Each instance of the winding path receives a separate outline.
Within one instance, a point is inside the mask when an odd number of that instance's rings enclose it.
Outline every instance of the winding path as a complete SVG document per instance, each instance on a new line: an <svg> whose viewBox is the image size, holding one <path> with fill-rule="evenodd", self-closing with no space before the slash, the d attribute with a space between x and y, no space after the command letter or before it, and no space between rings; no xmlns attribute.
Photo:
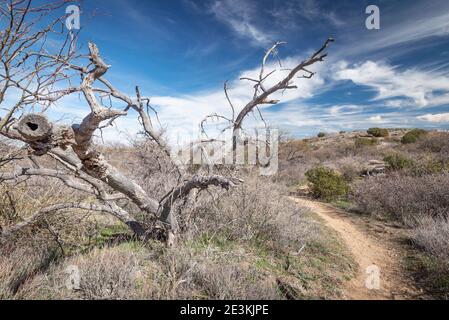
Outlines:
<svg viewBox="0 0 449 320"><path fill-rule="evenodd" d="M385 241L379 241L375 239L365 230L353 221L348 213L325 204L308 199L291 197L292 200L316 213L320 218L324 220L327 226L335 230L343 240L355 260L359 266L359 269L354 277L344 285L344 298L351 300L395 300L412 299L418 295L418 291L404 274L401 268L400 258L400 254L397 249L390 245ZM380 290L368 289L366 283L373 271L372 266L377 266L380 271Z"/></svg>

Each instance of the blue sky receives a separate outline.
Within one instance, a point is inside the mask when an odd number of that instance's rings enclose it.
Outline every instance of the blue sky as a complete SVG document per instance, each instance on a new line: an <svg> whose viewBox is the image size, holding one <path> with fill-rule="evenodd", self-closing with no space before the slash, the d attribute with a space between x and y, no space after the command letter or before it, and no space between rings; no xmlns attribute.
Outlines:
<svg viewBox="0 0 449 320"><path fill-rule="evenodd" d="M275 40L288 42L278 52L285 68L295 64L319 47L331 35L337 42L328 49L329 57L325 62L312 68L318 74L311 80L296 80L300 89L280 95L281 104L263 108L263 113L271 125L290 132L294 136L310 136L322 131L358 130L374 126L385 127L416 127L449 129L449 0L422 0L414 1L394 0L369 2L352 0L330 1L308 0L211 0L205 1L183 0L157 1L125 0L84 0L82 8L80 45L91 40L98 45L104 58L112 67L107 76L122 91L132 93L138 84L144 94L152 98L152 104L157 108L161 124L173 136L186 134L207 115L214 113L229 114L230 111L223 92L223 82L229 80L231 98L237 107L243 107L252 94L250 84L238 80L240 76L255 73L258 69L264 52ZM52 112L53 117L80 118L88 111L78 98L68 98ZM106 133L113 140L123 134L134 135L137 129L135 114L125 119L119 120L116 127ZM366 6L374 4L380 8L381 30L366 30ZM270 67L277 68L274 60Z"/></svg>

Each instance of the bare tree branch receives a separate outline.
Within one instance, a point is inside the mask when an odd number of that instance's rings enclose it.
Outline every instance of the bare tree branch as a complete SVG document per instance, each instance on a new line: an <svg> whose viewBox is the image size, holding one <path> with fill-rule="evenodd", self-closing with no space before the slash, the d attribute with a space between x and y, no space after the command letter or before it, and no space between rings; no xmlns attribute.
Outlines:
<svg viewBox="0 0 449 320"><path fill-rule="evenodd" d="M50 206L42 209L36 212L22 222L13 226L0 231L0 238L9 238L19 232L23 229L33 224L37 223L45 216L51 213L71 209L77 209L98 212L111 214L121 221L129 226L137 236L144 236L145 232L142 228L140 224L125 211L116 205L106 204L80 203L64 203Z"/></svg>
<svg viewBox="0 0 449 320"><path fill-rule="evenodd" d="M229 179L219 176L195 176L191 179L183 183L176 188L172 191L161 201L161 205L159 211L159 219L163 222L167 223L170 213L172 207L175 202L176 201L185 197L194 189L198 189L201 190L206 189L210 186L218 186L227 190L230 188L235 186L235 183ZM240 179L239 182L243 182Z"/></svg>
<svg viewBox="0 0 449 320"><path fill-rule="evenodd" d="M257 82L255 89L255 96L241 111L236 118L234 128L234 135L237 136L237 131L241 129L243 121L250 112L257 106L261 104L275 104L280 101L274 100L268 100L269 96L278 91L288 89L294 89L298 88L290 83L297 73L304 70L310 74L313 74L305 68L318 62L323 61L327 54L323 53L330 43L334 41L334 38L329 38L318 51L317 51L309 58L303 61L290 71L290 73L282 80L270 88L263 88L263 82L271 73L266 76L264 74L265 66L268 58L277 47L284 43L278 42L268 50L263 59L259 80L252 80ZM259 94L258 93L259 86L262 89L263 93Z"/></svg>

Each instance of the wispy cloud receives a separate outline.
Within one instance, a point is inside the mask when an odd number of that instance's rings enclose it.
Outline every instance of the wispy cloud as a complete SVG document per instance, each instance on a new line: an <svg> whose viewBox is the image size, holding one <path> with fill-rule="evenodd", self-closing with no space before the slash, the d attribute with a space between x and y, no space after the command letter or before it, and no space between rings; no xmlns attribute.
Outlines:
<svg viewBox="0 0 449 320"><path fill-rule="evenodd" d="M226 23L239 37L243 38L250 39L253 44L258 45L265 46L273 42L273 37L271 37L270 33L265 30L263 31L256 26L256 18L258 15L258 9L256 3L244 0L220 0L212 3L211 10L220 21Z"/></svg>
<svg viewBox="0 0 449 320"><path fill-rule="evenodd" d="M404 43L412 41L418 41L430 37L445 36L449 35L449 6L446 0L445 2L438 6L434 6L434 10L431 10L427 7L423 8L422 6L415 7L411 6L410 9L405 7L401 17L405 19L394 19L394 23L387 27L389 32L384 34L381 39L372 44L380 48Z"/></svg>
<svg viewBox="0 0 449 320"><path fill-rule="evenodd" d="M335 116L348 115L359 113L363 110L363 106L357 105L337 105L330 108L329 109L329 113L331 116Z"/></svg>
<svg viewBox="0 0 449 320"><path fill-rule="evenodd" d="M262 1L240 0L214 0L210 6L210 10L216 17L220 21L226 24L241 38L249 39L253 45L261 46L265 47L283 35L299 30L311 23L322 25L342 26L346 23L334 11L324 10L316 0L289 1L274 1L268 4Z"/></svg>
<svg viewBox="0 0 449 320"><path fill-rule="evenodd" d="M346 63L342 62L337 65L337 70L334 78L337 80L349 80L358 85L362 85L370 87L376 91L378 95L373 99L377 100L395 98L407 98L411 100L416 107L426 107L444 104L449 102L449 77L433 72L428 72L415 69L409 69L401 71L396 67L380 62L367 61L367 62L350 66ZM394 100L390 103L393 107L396 103L399 107L404 101L402 100Z"/></svg>
<svg viewBox="0 0 449 320"><path fill-rule="evenodd" d="M338 53L339 59L350 59L363 57L366 59L371 56L394 58L428 47L435 45L434 40L439 41L445 41L449 36L449 2L445 0L434 0L430 1L417 1L409 2L399 5L400 2L386 2L379 4L381 17L381 29L375 31L366 29L362 24L365 18L363 3L359 4L358 11L353 11L351 16L345 16L346 25L338 35L338 39L344 43ZM435 52L437 56L441 52Z"/></svg>
<svg viewBox="0 0 449 320"><path fill-rule="evenodd" d="M417 117L417 119L430 122L436 123L449 122L449 113L441 113L439 114L428 114L420 116Z"/></svg>

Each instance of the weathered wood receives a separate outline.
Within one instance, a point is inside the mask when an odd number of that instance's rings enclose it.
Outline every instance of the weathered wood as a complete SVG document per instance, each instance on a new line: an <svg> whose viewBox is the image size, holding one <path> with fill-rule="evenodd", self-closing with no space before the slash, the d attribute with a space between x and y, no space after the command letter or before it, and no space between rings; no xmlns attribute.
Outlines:
<svg viewBox="0 0 449 320"><path fill-rule="evenodd" d="M16 126L17 131L23 136L23 138L31 142L34 141L41 141L48 140L52 133L52 125L46 116L38 114L27 114L22 117Z"/></svg>

